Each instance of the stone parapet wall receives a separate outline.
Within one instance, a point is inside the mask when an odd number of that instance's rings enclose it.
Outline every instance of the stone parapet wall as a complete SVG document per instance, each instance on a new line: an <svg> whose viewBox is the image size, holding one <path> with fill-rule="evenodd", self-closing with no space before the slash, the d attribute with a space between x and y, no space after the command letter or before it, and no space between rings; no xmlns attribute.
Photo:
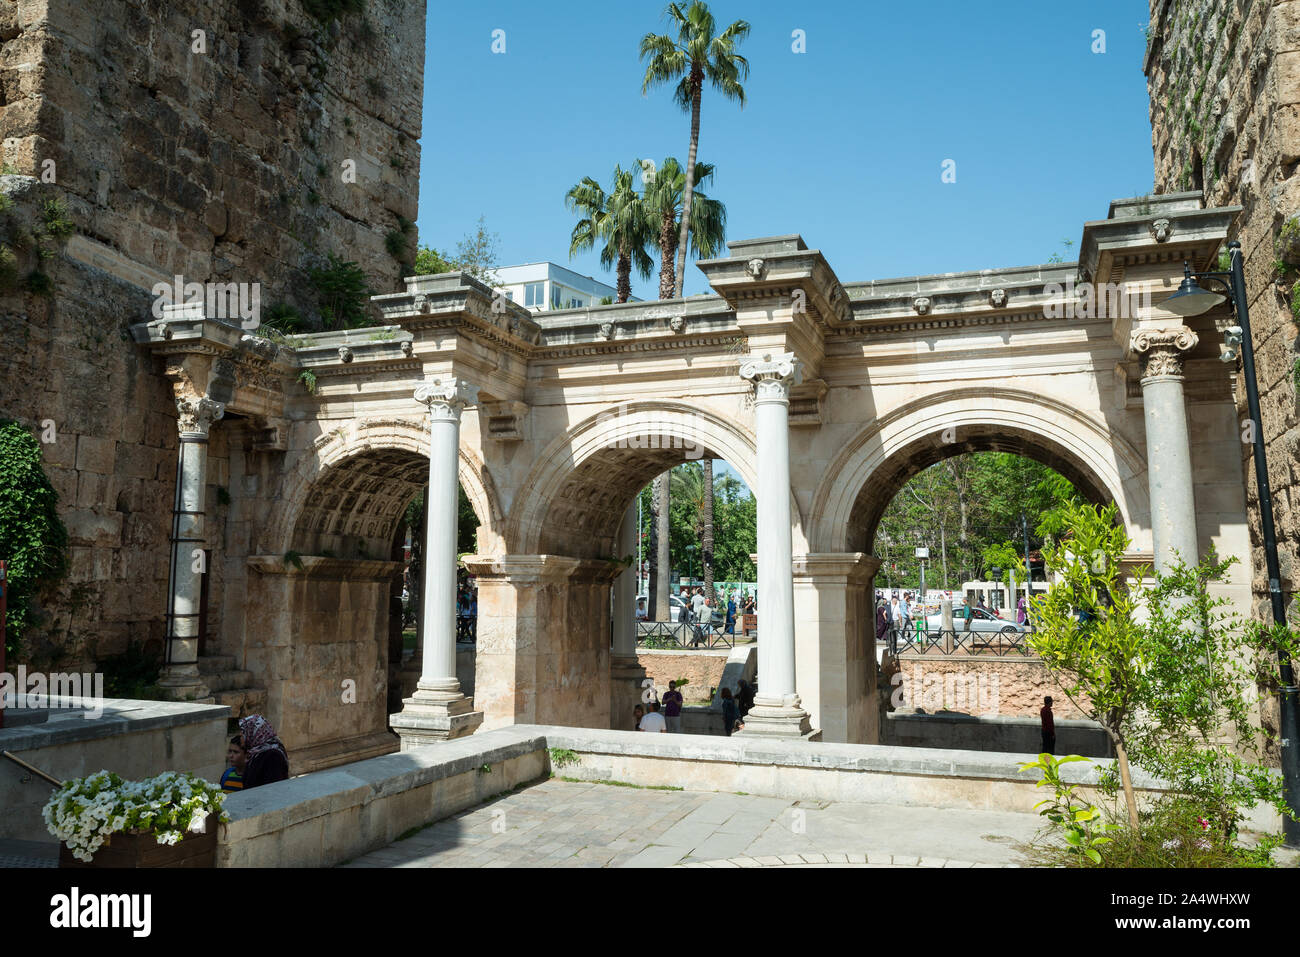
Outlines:
<svg viewBox="0 0 1300 957"><path fill-rule="evenodd" d="M81 712L51 710L47 721L0 730L0 750L10 751L25 762L58 779L66 780L108 770L132 781L171 771L190 771L216 784L225 768L228 707L121 699L104 699L100 718L84 718ZM51 794L51 786L9 762L0 759L0 839L53 842L40 813ZM93 705L92 699L80 699L87 705Z"/></svg>
<svg viewBox="0 0 1300 957"><path fill-rule="evenodd" d="M1057 719L1078 719L1086 716L1066 698L1041 659L1013 657L993 658L970 656L904 655L898 659L898 671L890 674L889 694L896 710L922 710L931 713L947 710L975 715L989 714L1038 720L1044 696L1053 696L1053 712Z"/></svg>
<svg viewBox="0 0 1300 957"><path fill-rule="evenodd" d="M689 701L701 701L710 698L710 690L720 686L725 668L731 653L730 649L713 651L665 650L638 649L637 658L639 663L646 671L647 677L652 679L661 699L668 689L669 682L684 678L689 682L683 692L684 698Z"/></svg>

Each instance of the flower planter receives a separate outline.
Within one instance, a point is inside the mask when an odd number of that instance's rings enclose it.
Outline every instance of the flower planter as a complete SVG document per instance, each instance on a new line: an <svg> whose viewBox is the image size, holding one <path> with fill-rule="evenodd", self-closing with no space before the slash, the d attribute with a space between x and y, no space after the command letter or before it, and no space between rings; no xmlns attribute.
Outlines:
<svg viewBox="0 0 1300 957"><path fill-rule="evenodd" d="M217 839L217 814L210 814L206 820L204 833L190 834L174 845L158 844L155 834L147 833L116 833L96 852L91 862L83 862L74 857L66 844L60 845L59 868L166 868L177 867L206 868L215 866Z"/></svg>

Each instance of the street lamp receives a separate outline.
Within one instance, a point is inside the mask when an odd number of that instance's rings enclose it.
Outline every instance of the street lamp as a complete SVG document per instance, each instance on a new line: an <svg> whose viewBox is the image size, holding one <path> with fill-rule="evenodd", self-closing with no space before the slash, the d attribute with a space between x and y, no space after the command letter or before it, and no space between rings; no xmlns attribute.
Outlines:
<svg viewBox="0 0 1300 957"><path fill-rule="evenodd" d="M1221 283L1229 295L1238 325L1225 331L1226 346L1221 350L1221 359L1232 362L1240 354L1243 366L1249 416L1253 433L1254 459L1271 610L1276 625L1286 627L1286 615L1280 583L1280 570L1262 424L1248 311L1241 246L1238 240L1229 243L1230 269L1226 272L1193 273L1184 262L1184 278L1176 292L1163 302L1163 307L1181 317L1197 316L1225 300L1225 295L1202 288L1200 280ZM1282 688L1280 705L1281 758L1286 804L1294 811L1300 811L1300 731L1297 725L1298 697L1291 661L1284 648L1278 651ZM1300 823L1284 816L1283 823L1286 844L1300 847Z"/></svg>
<svg viewBox="0 0 1300 957"><path fill-rule="evenodd" d="M688 579L692 581L694 580L693 571L693 557L697 547L696 545L692 544L686 546L688 553Z"/></svg>

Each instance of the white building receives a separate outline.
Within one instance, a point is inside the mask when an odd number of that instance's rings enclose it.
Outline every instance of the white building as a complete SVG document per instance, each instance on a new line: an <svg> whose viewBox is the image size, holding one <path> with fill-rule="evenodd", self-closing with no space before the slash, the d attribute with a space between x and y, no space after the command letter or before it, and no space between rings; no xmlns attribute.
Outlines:
<svg viewBox="0 0 1300 957"><path fill-rule="evenodd" d="M597 305L607 296L612 302L618 293L616 289L589 276L584 276L551 262L540 262L498 268L495 272L498 278L497 288L503 288L510 300L533 310L579 308ZM631 301L640 301L634 296Z"/></svg>

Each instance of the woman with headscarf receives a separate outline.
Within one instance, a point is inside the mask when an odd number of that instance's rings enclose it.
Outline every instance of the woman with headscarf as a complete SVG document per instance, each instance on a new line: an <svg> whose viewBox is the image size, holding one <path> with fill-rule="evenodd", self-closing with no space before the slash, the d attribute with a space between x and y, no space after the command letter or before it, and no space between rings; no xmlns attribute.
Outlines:
<svg viewBox="0 0 1300 957"><path fill-rule="evenodd" d="M243 780L243 790L287 779L289 775L287 753L272 727L263 716L257 714L240 719L240 733L247 756Z"/></svg>

